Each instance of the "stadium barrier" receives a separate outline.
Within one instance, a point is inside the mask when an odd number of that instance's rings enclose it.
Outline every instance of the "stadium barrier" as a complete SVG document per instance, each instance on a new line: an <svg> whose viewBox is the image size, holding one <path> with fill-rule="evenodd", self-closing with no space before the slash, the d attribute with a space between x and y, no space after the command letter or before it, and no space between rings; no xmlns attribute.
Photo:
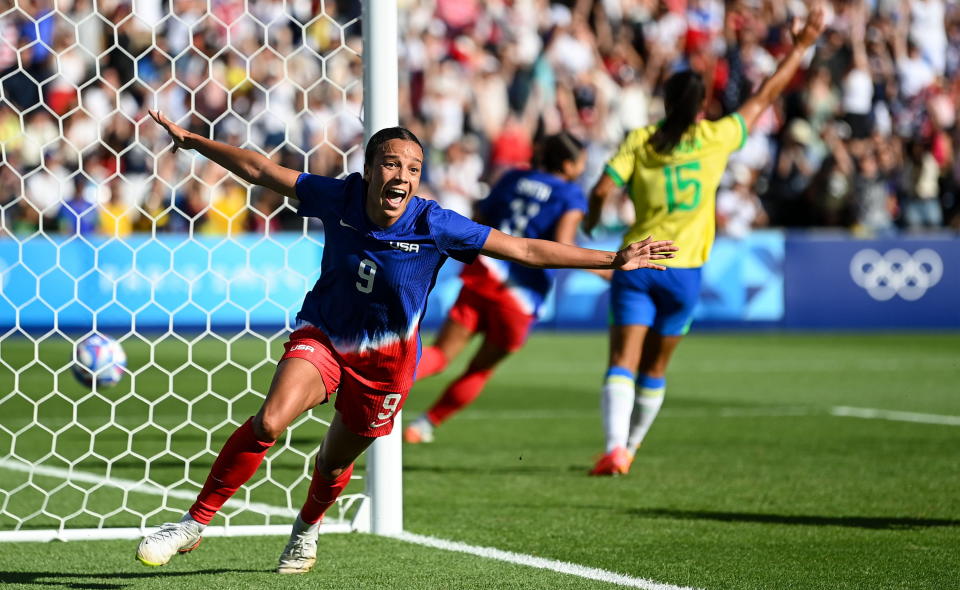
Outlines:
<svg viewBox="0 0 960 590"><path fill-rule="evenodd" d="M809 234L789 234L785 240L784 297L784 326L790 328L839 328L843 329L904 328L960 328L960 241L955 236L917 237L877 240L852 240L845 236Z"/></svg>
<svg viewBox="0 0 960 590"><path fill-rule="evenodd" d="M23 242L0 238L0 268L3 284L0 299L0 325L28 331L97 329L116 333L131 330L184 331L210 329L261 326L275 328L291 325L305 292L319 272L323 240L294 233L263 236L245 235L230 238L167 236L131 236L122 242L100 238L41 237ZM695 316L698 327L869 328L960 328L960 240L947 238L904 238L892 240L858 240L843 236L764 231L742 240L719 238L704 272L703 293ZM579 271L558 271L557 287L545 306L539 327L557 329L603 329L607 322L608 284L597 276ZM438 327L459 293L459 264L451 260L441 271L423 322L426 328ZM617 248L615 240L601 240L584 245L604 249Z"/></svg>

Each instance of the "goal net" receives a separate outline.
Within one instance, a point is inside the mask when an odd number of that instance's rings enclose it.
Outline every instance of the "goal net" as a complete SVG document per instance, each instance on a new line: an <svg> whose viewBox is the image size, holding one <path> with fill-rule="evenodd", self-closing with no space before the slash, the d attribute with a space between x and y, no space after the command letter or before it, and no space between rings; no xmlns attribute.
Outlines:
<svg viewBox="0 0 960 590"><path fill-rule="evenodd" d="M341 176L361 166L364 125L360 118L363 95L360 14L338 12L335 7L350 4L319 1L62 0L6 4L0 10L0 309L0 540L135 537L148 528L179 517L190 506L224 440L259 407L303 296L319 274L323 229L298 217L280 195L244 185L196 153L173 153L165 133L145 115L148 108L158 108L174 121L208 137L260 151L287 167L330 176ZM333 411L323 405L299 418L277 443L254 478L224 508L207 534L286 533L306 494L314 457ZM72 376L76 343L95 332L118 339L128 356L127 374L115 387L85 386ZM353 481L322 527L326 532L370 529L370 483Z"/></svg>

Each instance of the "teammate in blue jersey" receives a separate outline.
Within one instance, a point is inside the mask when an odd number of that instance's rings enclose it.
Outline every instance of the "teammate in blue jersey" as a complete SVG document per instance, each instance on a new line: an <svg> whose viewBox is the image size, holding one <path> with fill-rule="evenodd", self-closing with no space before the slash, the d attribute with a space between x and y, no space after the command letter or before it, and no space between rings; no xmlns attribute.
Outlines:
<svg viewBox="0 0 960 590"><path fill-rule="evenodd" d="M478 397L498 364L522 347L553 282L554 270L534 268L481 255L461 272L463 286L434 345L424 349L417 371L417 378L421 379L440 372L460 353L477 332L485 333L483 342L463 374L456 378L426 412L410 423L404 431L404 439L411 444L433 442L435 428ZM586 159L582 144L568 132L546 137L538 147L534 169L513 170L505 174L478 207L477 220L515 236L548 239L571 245L587 207L584 192L574 181L582 174Z"/></svg>
<svg viewBox="0 0 960 590"><path fill-rule="evenodd" d="M424 154L419 140L407 129L396 127L379 130L366 145L364 171L339 180L302 173L280 166L261 154L200 137L181 128L153 110L149 115L169 133L175 148L193 149L247 182L271 189L299 202L298 214L319 218L324 224L326 240L318 282L306 297L261 409L231 435L217 457L197 500L179 522L166 524L140 542L136 557L146 565L164 565L175 555L198 547L203 529L225 502L254 474L266 453L292 421L336 392L335 412L315 462L310 489L277 566L278 573L305 573L315 564L319 522L348 483L355 459L379 436L388 434L413 382L419 344L419 322L439 268L448 256L469 264L480 253L531 266L612 269L664 268L651 261L673 257L673 243L645 240L614 253L584 249L548 241L517 238L472 221L416 196Z"/></svg>

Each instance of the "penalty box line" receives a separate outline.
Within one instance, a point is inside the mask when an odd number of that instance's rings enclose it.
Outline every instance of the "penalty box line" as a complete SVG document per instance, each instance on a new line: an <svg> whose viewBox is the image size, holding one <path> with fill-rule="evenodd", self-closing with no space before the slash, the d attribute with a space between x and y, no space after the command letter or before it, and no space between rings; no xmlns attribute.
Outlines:
<svg viewBox="0 0 960 590"><path fill-rule="evenodd" d="M626 587L640 588L644 590L698 590L693 588L665 584L642 578L637 578L606 570L487 547L482 547L426 536L404 532L390 537L402 541L442 550L462 553L599 581ZM135 481L115 478L106 479L102 475L75 470L31 464L7 458L0 458L0 468L70 481L99 484L103 487L117 488L127 492L189 500L195 500L196 493L180 490L171 490L158 486ZM286 508L260 503L248 503L231 499L226 506L245 507L261 513L292 518L296 512ZM117 532L121 538L137 538L143 534L139 529L123 529ZM275 526L261 532L272 534L285 534L290 525L283 525L281 531ZM244 527L230 527L236 531L241 532Z"/></svg>

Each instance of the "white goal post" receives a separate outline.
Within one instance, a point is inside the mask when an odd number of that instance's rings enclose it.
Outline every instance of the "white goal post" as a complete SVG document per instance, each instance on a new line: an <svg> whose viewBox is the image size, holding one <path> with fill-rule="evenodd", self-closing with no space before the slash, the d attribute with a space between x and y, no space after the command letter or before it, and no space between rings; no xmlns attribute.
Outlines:
<svg viewBox="0 0 960 590"><path fill-rule="evenodd" d="M162 108L173 120L317 174L344 175L362 163L363 141L378 129L398 124L398 10L396 0L363 0L361 14L338 13L334 0L199 2L206 10L177 14L173 9L190 3L158 0L103 0L93 3L59 0L42 12L35 3L0 8L0 541L137 538L160 523L178 518L191 504L223 442L259 407L302 298L318 275L323 236L321 227L294 216L292 204L219 173L199 154L172 154L169 143L145 115L147 108ZM331 414L330 403L299 417L269 453L257 474L224 507L204 535L287 534L309 486L312 463ZM375 442L348 488L321 526L321 532L399 533L403 530L400 413L394 433ZM76 343L95 332L117 338L128 355L127 374L116 387L84 386L72 376Z"/></svg>

